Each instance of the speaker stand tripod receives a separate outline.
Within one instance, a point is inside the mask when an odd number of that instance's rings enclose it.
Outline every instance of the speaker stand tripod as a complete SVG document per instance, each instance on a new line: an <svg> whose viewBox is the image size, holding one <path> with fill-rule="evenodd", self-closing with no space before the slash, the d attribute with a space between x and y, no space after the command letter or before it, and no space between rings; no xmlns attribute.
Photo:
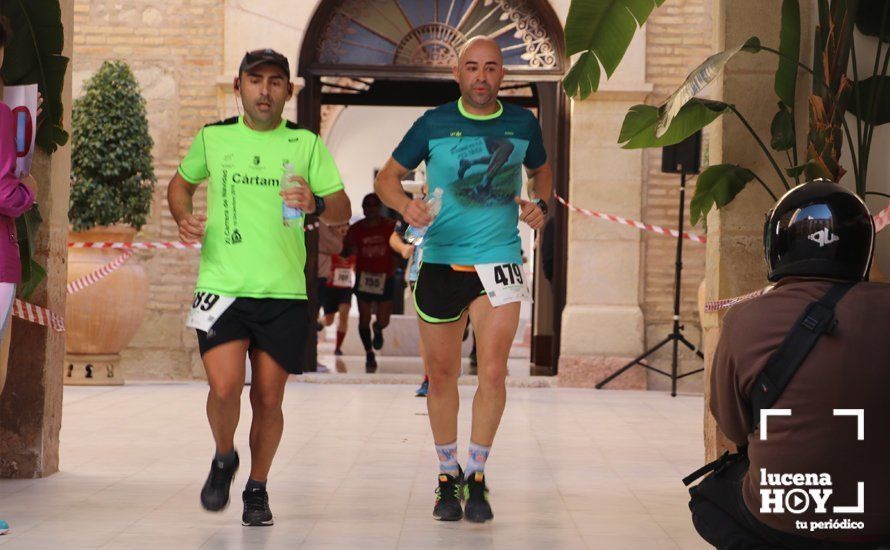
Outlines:
<svg viewBox="0 0 890 550"><path fill-rule="evenodd" d="M681 343L696 354L699 358L703 358L703 354L697 347L687 340L683 334L684 326L680 324L680 307L684 220L686 177L686 171L683 167L681 175L679 219L676 252L673 313L673 327L671 332L661 341L627 364L615 371L596 385L596 389L601 389L607 384L634 366L638 365L671 379L671 395L676 397L677 380L699 373L705 369L701 368L682 374L678 374L678 347ZM672 353L671 372L666 372L642 361L669 343L672 343Z"/></svg>

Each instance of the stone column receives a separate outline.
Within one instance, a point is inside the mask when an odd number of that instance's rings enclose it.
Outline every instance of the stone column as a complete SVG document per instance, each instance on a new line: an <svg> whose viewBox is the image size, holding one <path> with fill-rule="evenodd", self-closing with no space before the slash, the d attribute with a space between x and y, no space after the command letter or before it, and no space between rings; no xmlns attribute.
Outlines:
<svg viewBox="0 0 890 550"><path fill-rule="evenodd" d="M571 213L569 223L568 269L566 306L563 315L559 377L561 385L590 387L642 351L644 344L644 319L640 304L641 235L636 229ZM643 167L643 150L624 150L617 147L617 138L625 115L631 106L645 102L648 91L601 91L585 101L574 101L572 108L572 164L570 168L570 201L578 206L636 219L641 217ZM645 389L645 375L641 367L629 371L609 384L610 388L631 387Z"/></svg>
<svg viewBox="0 0 890 550"><path fill-rule="evenodd" d="M61 425L64 335L48 328L14 319L7 383L0 398L0 477L32 478L51 475L59 470L59 433ZM64 315L67 272L67 248L70 165L70 146L64 146L50 157L38 150L32 171L39 184L38 203L43 222L37 237L37 261L46 267L48 276L28 301ZM64 55L72 57L73 0L61 0L62 18L65 31ZM71 108L71 73L70 66L65 79L63 98L65 128L70 132Z"/></svg>
<svg viewBox="0 0 890 550"><path fill-rule="evenodd" d="M756 182L752 182L729 206L709 216L706 268L706 300L712 300L740 295L767 285L762 243L764 215L774 202ZM755 55L741 54L730 62L716 86L715 97L736 106L768 145L770 122L778 108L773 86L777 59L774 55L763 52ZM715 0L715 52L738 45L754 34L766 45L778 48L781 17L780 10L781 3L770 0L751 0L744 2ZM715 123L709 153L709 164L736 163L753 170L780 196L783 188L768 160L753 138L734 115L727 114ZM706 457L709 461L728 447L728 442L717 427L709 411L709 384L713 353L720 334L722 315L705 314L702 321L706 365L704 431ZM810 84L802 75L799 80L796 110L799 141L799 151L803 152L807 116L806 97ZM801 60L809 65L812 56L809 36L812 28L809 3L801 2L801 27L802 31ZM775 155L780 166L787 166L783 156Z"/></svg>

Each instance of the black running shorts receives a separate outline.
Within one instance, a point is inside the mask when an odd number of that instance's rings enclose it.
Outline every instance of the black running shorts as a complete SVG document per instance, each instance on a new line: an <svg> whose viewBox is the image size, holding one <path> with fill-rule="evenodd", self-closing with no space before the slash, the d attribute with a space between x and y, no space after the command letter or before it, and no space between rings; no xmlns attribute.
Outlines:
<svg viewBox="0 0 890 550"><path fill-rule="evenodd" d="M250 350L259 349L268 353L290 374L301 374L303 370L306 342L308 331L308 304L307 300L287 299L271 299L237 298L214 324L208 332L197 330L199 349L202 356L209 350L219 345L232 341L246 339L250 341Z"/></svg>
<svg viewBox="0 0 890 550"><path fill-rule="evenodd" d="M328 286L325 290L325 295L323 303L323 310L325 315L329 315L337 312L341 304L348 304L351 302L352 294L352 289Z"/></svg>
<svg viewBox="0 0 890 550"><path fill-rule="evenodd" d="M428 323L439 324L458 321L474 300L485 293L482 283L475 271L458 271L446 264L436 264L423 262L413 292L415 307L420 318Z"/></svg>

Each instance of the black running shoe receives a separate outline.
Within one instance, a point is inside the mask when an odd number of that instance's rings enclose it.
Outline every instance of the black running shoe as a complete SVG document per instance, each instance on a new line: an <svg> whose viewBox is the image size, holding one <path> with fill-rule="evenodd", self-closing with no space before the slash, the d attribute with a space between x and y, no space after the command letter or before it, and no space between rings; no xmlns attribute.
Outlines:
<svg viewBox="0 0 890 550"><path fill-rule="evenodd" d="M269 506L268 492L264 489L244 490L242 496L244 507L244 511L242 517L242 526L270 526L274 524L272 513Z"/></svg>
<svg viewBox="0 0 890 550"><path fill-rule="evenodd" d="M381 350L384 344L383 329L378 327L376 323L372 326L373 334L373 338L372 345L375 350Z"/></svg>
<svg viewBox="0 0 890 550"><path fill-rule="evenodd" d="M442 521L459 521L463 516L461 501L464 497L463 475L461 471L457 477L444 473L440 473L438 479L438 486L435 491L436 495L436 500L433 513L433 517L437 520Z"/></svg>
<svg viewBox="0 0 890 550"><path fill-rule="evenodd" d="M471 522L480 523L493 519L494 516L488 501L488 493L483 472L475 472L465 481L465 494L466 498L465 513L466 519Z"/></svg>
<svg viewBox="0 0 890 550"><path fill-rule="evenodd" d="M337 356L343 356L343 353L341 349L337 348L336 350L335 348L334 355Z"/></svg>
<svg viewBox="0 0 890 550"><path fill-rule="evenodd" d="M377 365L376 358L374 352L370 351L366 353L366 373L375 373L377 370Z"/></svg>
<svg viewBox="0 0 890 550"><path fill-rule="evenodd" d="M212 461L210 471L207 479L202 489L200 497L202 505L207 511L220 511L225 509L229 502L229 494L231 485L239 466L239 458L236 450L235 453L235 458L232 464L226 467L223 462L215 459Z"/></svg>

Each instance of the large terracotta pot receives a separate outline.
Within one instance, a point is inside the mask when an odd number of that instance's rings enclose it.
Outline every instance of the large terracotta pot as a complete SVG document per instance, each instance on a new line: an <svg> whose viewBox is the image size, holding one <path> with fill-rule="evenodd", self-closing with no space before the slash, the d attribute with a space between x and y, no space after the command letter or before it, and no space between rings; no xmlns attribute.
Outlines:
<svg viewBox="0 0 890 550"><path fill-rule="evenodd" d="M144 270L135 257L131 257L126 263L102 280L67 297L65 321L66 333L65 383L75 385L123 385L123 374L120 368L120 353L129 343L141 324L148 297L148 283ZM68 258L68 283L99 270L125 252L120 249L88 249L70 248ZM72 242L132 242L136 231L128 226L116 225L107 227L99 227L83 232L71 232L68 239Z"/></svg>

